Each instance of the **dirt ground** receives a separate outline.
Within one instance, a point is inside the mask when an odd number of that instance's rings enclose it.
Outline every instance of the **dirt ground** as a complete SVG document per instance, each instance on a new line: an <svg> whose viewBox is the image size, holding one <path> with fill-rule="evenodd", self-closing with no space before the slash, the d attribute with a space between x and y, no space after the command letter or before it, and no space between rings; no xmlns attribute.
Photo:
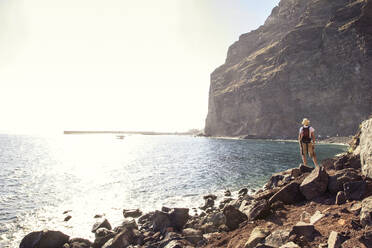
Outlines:
<svg viewBox="0 0 372 248"><path fill-rule="evenodd" d="M357 240L363 235L363 229L353 226L352 222L358 223L359 219L358 211L353 210L361 201L356 201L348 202L342 205L334 205L335 197L329 195L319 198L315 201L308 202L295 205L285 205L279 208L274 212L267 216L265 220L259 220L252 222L244 222L242 227L232 232L215 234L210 239L206 248L222 247L235 248L244 248L252 230L257 226L267 227L269 230L274 231L278 229L286 229L290 228L300 221L302 214L306 211L312 216L317 210L326 215L315 224L316 235L313 241L301 240L300 247L317 247L321 244L326 244L330 233L334 231L344 234L351 238L343 243L343 248L370 248Z"/></svg>

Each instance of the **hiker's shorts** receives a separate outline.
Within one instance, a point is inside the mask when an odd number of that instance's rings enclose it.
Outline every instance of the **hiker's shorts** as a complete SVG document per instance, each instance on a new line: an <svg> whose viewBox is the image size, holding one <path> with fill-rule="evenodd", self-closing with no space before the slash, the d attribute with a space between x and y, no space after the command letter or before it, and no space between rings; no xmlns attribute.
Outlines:
<svg viewBox="0 0 372 248"><path fill-rule="evenodd" d="M301 148L302 155L306 155L307 153L312 159L315 153L314 151L314 147L313 143L301 143L302 149Z"/></svg>

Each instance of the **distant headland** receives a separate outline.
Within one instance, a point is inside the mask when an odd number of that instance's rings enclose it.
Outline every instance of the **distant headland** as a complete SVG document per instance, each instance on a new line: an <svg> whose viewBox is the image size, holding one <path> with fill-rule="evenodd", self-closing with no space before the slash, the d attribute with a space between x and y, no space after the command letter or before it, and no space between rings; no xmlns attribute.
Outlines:
<svg viewBox="0 0 372 248"><path fill-rule="evenodd" d="M64 131L64 134L68 135L75 134L130 134L149 135L195 135L200 133L202 131L195 129L191 129L191 130L184 132L165 132L145 131L84 131L72 130L68 130Z"/></svg>

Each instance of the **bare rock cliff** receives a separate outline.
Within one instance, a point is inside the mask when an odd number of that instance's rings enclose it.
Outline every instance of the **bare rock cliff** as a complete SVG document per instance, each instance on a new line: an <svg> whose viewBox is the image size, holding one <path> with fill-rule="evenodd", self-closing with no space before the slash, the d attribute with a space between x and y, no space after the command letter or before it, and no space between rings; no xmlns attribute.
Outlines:
<svg viewBox="0 0 372 248"><path fill-rule="evenodd" d="M246 136L265 138L292 138L297 136L299 123L303 117L309 117L318 134L323 136L350 135L355 133L361 121L367 118L372 112L372 0L281 0L278 6L274 8L263 26L249 33L241 35L238 41L229 48L225 64L216 69L211 75L208 115L206 121L205 134L215 136Z"/></svg>
<svg viewBox="0 0 372 248"><path fill-rule="evenodd" d="M354 155L360 155L361 162L362 174L372 179L372 116L371 118L362 122L360 126L360 130L356 136L357 140L357 146L354 152Z"/></svg>

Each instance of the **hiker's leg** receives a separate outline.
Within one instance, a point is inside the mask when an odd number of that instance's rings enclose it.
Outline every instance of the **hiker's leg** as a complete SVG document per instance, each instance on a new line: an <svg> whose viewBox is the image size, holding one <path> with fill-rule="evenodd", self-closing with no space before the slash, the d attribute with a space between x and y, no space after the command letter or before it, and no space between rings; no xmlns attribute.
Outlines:
<svg viewBox="0 0 372 248"><path fill-rule="evenodd" d="M316 157L314 144L310 143L309 146L309 155L312 159L314 163L315 166L318 167L319 167L318 162L317 164L317 159Z"/></svg>
<svg viewBox="0 0 372 248"><path fill-rule="evenodd" d="M305 154L302 154L302 158L304 165L308 166L307 165L307 159Z"/></svg>
<svg viewBox="0 0 372 248"><path fill-rule="evenodd" d="M304 165L308 166L307 165L307 159L306 155L307 153L307 149L305 148L307 148L305 144L303 143L301 143L301 154Z"/></svg>

